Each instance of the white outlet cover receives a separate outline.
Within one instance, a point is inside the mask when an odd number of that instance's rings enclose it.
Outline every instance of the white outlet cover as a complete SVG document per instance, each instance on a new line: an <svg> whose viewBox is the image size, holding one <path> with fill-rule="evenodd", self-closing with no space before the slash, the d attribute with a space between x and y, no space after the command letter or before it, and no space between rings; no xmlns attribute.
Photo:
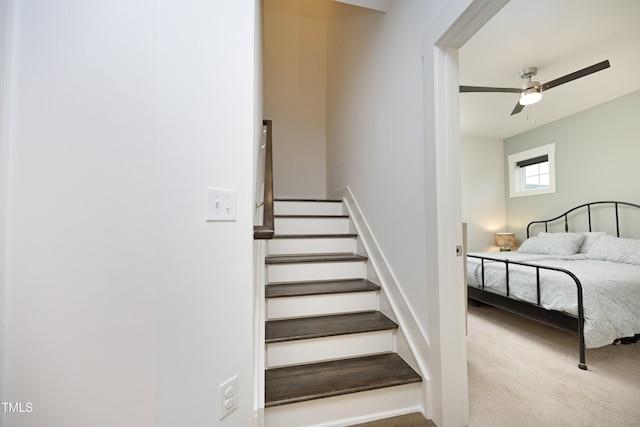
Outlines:
<svg viewBox="0 0 640 427"><path fill-rule="evenodd" d="M206 187L206 210L205 215L206 221L236 221L236 190Z"/></svg>
<svg viewBox="0 0 640 427"><path fill-rule="evenodd" d="M236 375L219 385L219 407L220 421L224 418L238 407L238 376Z"/></svg>

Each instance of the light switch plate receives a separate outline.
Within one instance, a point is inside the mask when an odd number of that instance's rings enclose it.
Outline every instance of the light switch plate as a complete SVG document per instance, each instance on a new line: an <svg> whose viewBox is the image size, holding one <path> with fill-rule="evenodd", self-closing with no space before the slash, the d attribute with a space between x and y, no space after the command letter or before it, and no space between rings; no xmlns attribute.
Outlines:
<svg viewBox="0 0 640 427"><path fill-rule="evenodd" d="M206 221L236 221L236 192L235 190L206 187Z"/></svg>

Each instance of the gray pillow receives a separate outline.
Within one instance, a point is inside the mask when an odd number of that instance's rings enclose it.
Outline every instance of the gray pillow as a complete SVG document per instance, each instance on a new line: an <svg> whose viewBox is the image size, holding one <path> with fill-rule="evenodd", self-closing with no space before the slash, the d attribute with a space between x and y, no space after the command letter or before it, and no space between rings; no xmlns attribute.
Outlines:
<svg viewBox="0 0 640 427"><path fill-rule="evenodd" d="M585 237L579 249L578 253L587 253L594 243L601 237L607 233L605 232L584 232Z"/></svg>
<svg viewBox="0 0 640 427"><path fill-rule="evenodd" d="M640 266L640 240L634 239L616 237L607 235L601 237L592 245L587 254L587 258L606 261L631 264Z"/></svg>
<svg viewBox="0 0 640 427"><path fill-rule="evenodd" d="M571 234L584 234L584 239L577 253L587 253L590 248L596 240L607 232L578 232L574 233L568 233ZM542 234L551 234L546 232L539 232L538 236Z"/></svg>
<svg viewBox="0 0 640 427"><path fill-rule="evenodd" d="M525 240L518 250L518 252L533 254L554 255L573 255L577 253L585 238L584 233L546 233L542 232L537 236Z"/></svg>

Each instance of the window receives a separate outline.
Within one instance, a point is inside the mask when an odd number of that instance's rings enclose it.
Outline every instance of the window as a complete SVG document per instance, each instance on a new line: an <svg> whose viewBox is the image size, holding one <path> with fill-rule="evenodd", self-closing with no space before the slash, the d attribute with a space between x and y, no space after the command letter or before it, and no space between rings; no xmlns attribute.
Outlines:
<svg viewBox="0 0 640 427"><path fill-rule="evenodd" d="M550 144L508 156L510 188L510 197L515 197L544 194L555 193L555 143Z"/></svg>

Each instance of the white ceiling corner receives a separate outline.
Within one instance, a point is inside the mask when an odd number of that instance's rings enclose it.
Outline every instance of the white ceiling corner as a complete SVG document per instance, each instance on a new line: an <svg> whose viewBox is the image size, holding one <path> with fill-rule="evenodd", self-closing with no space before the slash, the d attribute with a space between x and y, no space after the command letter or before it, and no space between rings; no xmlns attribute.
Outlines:
<svg viewBox="0 0 640 427"><path fill-rule="evenodd" d="M460 84L475 86L520 87L524 82L518 73L524 67L538 67L538 73L534 80L544 83L607 59L612 63L610 68L545 91L540 103L525 108L520 114L509 116L518 99L518 94L502 93L460 93L460 116L461 134L465 136L503 139L570 115L640 89L640 79L636 76L640 66L640 0L617 0L613 2L598 0L538 0L534 2L522 0L511 0L459 50Z"/></svg>

